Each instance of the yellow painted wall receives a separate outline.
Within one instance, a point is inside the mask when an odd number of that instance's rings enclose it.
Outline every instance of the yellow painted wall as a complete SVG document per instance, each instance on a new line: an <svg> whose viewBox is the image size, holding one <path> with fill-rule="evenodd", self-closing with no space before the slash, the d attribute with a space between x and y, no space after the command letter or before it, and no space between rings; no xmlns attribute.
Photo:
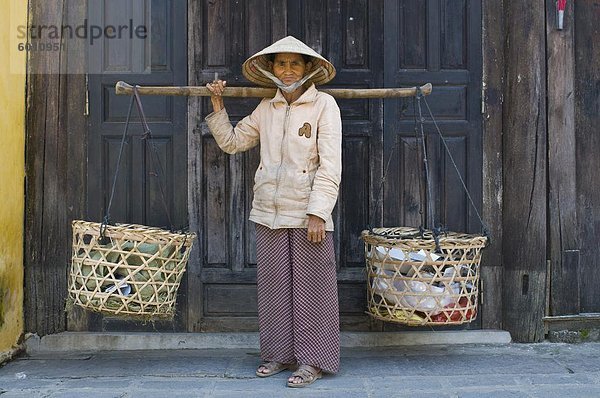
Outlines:
<svg viewBox="0 0 600 398"><path fill-rule="evenodd" d="M25 54L15 50L17 43L17 34L13 30L18 25L27 26L27 1L15 0L2 0L2 12L0 16L0 133L2 146L0 148L0 358L16 345L23 331L23 241L24 199L25 103Z"/></svg>

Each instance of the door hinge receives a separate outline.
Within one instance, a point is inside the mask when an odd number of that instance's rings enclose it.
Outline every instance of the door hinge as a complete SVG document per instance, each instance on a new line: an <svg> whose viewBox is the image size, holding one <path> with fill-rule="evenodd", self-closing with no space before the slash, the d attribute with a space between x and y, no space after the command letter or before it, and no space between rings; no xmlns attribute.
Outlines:
<svg viewBox="0 0 600 398"><path fill-rule="evenodd" d="M85 77L85 101L84 116L89 116L89 85L88 74L86 74Z"/></svg>

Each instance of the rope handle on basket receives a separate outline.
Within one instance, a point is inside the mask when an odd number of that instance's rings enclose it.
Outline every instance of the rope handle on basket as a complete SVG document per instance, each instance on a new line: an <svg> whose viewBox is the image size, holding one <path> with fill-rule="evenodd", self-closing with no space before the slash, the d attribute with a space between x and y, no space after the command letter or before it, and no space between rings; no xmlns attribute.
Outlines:
<svg viewBox="0 0 600 398"><path fill-rule="evenodd" d="M163 169L158 154L158 150L155 144L151 142L152 134L148 124L138 91L138 86L133 86L133 94L130 102L120 145L116 168L113 179L111 191L107 207L100 228L100 244L106 244L108 239L105 237L106 229L110 222L110 211L114 197L122 156L124 150L125 142L131 119L133 104L135 102L141 121L142 127L144 132L141 137L150 153L151 159L150 163L152 167L151 174L157 177L161 200L168 219L170 230L173 231L173 225L170 213L166 202L164 189L161 178L163 174ZM154 170L157 163L158 165L158 170Z"/></svg>
<svg viewBox="0 0 600 398"><path fill-rule="evenodd" d="M429 161L427 155L426 137L424 133L424 124L425 120L422 114L421 99L424 101L434 125L461 183L462 188L465 192L470 203L473 208L482 227L483 235L491 241L489 231L480 214L469 192L437 122L421 89L417 86L416 94L413 98L413 106L415 122L415 137L417 141L421 140L424 178L420 180L420 185L425 182L427 191L427 195L423 193L424 189L420 186L421 205L419 211L421 218L421 224L419 227L421 237L423 240L426 230L426 218L423 212L424 195L426 198L427 206L431 221L430 230L434 239L436 251L440 252L440 236L447 232L447 228L440 226L436 226L435 219L435 214L433 210L433 199L431 183L429 176ZM400 143L399 136L396 136L395 142L389 156L375 201L375 210L372 212L376 218L381 200L381 195L383 188L392 159ZM378 236L388 237L387 233L379 233L374 231L372 226L368 225L369 233ZM417 144L417 152L420 148Z"/></svg>

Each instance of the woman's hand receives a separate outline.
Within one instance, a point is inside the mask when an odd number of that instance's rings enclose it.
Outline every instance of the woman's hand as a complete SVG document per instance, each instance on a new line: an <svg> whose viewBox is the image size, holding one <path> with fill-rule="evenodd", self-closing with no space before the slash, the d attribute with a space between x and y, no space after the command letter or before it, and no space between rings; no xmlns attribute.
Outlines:
<svg viewBox="0 0 600 398"><path fill-rule="evenodd" d="M319 243L323 241L325 237L325 221L319 217L314 215L309 215L308 224L308 228L307 237L310 242L315 243Z"/></svg>
<svg viewBox="0 0 600 398"><path fill-rule="evenodd" d="M226 85L226 81L216 80L211 83L206 84L207 89L211 92L211 101L213 108L214 112L217 112L224 108L224 105L222 96L224 89Z"/></svg>

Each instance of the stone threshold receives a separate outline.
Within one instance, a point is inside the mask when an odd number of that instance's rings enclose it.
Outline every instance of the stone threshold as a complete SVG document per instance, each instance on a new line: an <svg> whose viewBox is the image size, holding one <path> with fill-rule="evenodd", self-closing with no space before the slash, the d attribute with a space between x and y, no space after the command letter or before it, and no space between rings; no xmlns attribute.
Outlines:
<svg viewBox="0 0 600 398"><path fill-rule="evenodd" d="M258 332L240 333L173 333L139 332L64 332L40 337L34 334L29 336L25 342L25 350L27 354L34 354L54 352L93 351L155 350L204 349L216 349L259 348ZM485 330L435 331L364 332L342 332L340 336L340 346L346 348L405 346L493 344L507 344L512 341L509 332L501 330Z"/></svg>

